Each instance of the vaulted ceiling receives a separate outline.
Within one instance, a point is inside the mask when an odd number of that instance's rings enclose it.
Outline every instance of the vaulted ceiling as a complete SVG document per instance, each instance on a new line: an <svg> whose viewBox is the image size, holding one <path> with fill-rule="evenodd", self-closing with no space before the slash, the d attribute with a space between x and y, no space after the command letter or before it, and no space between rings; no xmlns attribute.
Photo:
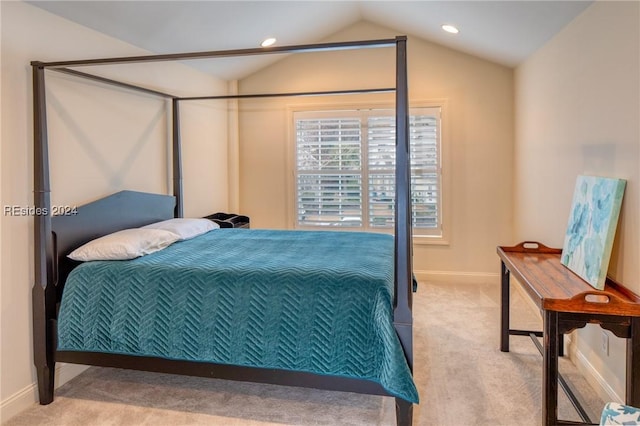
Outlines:
<svg viewBox="0 0 640 426"><path fill-rule="evenodd" d="M233 49L257 47L262 40L268 37L276 37L279 45L301 44L318 42L334 33L363 19L395 30L400 34L409 34L508 66L515 66L536 50L591 4L593 1L528 1L524 0L504 1L470 1L29 1L29 3L65 18L155 53ZM216 69L217 76L226 79L239 79L266 65L272 58L254 58L247 60L227 60L225 67ZM444 32L440 27L444 24L454 24L461 31L455 35Z"/></svg>

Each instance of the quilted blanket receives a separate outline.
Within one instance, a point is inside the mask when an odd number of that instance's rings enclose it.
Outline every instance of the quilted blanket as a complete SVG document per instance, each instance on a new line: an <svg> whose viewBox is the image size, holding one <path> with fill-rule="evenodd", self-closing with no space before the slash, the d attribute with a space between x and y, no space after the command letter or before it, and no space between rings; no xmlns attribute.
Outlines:
<svg viewBox="0 0 640 426"><path fill-rule="evenodd" d="M392 323L393 279L393 240L392 236L369 233L219 229L187 241L178 242L163 250L134 260L86 262L74 269L66 282L58 319L58 350L102 352L299 371L371 380L380 384L391 394L414 403L418 403L418 394Z"/></svg>

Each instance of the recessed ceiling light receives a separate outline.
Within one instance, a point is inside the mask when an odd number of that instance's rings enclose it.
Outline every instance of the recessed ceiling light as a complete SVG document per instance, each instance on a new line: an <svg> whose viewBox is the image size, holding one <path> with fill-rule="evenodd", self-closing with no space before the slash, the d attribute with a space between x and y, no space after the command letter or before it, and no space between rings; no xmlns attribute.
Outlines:
<svg viewBox="0 0 640 426"><path fill-rule="evenodd" d="M262 47L267 47L271 46L276 43L276 38L266 38L261 44Z"/></svg>
<svg viewBox="0 0 640 426"><path fill-rule="evenodd" d="M459 30L455 26L447 24L441 26L441 28L445 31L450 33L455 34L459 33Z"/></svg>

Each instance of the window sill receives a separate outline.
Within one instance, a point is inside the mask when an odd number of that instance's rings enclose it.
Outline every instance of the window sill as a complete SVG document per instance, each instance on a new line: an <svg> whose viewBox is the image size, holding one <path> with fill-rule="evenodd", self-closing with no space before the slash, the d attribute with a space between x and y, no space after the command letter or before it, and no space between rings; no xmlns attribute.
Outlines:
<svg viewBox="0 0 640 426"><path fill-rule="evenodd" d="M392 234L392 230L388 229L387 230L379 229L367 229L347 227L333 227L329 226L325 227L295 226L291 229L311 231L334 231L357 232L364 232L381 233ZM414 245L440 245L445 246L450 244L449 240L445 236L439 235L422 235L413 233L412 238Z"/></svg>
<svg viewBox="0 0 640 426"><path fill-rule="evenodd" d="M450 244L448 239L442 236L417 235L413 234L413 245L448 245Z"/></svg>

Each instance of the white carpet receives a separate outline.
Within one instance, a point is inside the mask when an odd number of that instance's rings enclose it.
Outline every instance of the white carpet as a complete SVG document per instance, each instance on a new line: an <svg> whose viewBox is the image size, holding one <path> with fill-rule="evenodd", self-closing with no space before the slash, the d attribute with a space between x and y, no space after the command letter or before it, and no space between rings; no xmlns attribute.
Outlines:
<svg viewBox="0 0 640 426"><path fill-rule="evenodd" d="M93 367L56 391L56 400L48 406L36 405L8 421L6 426L29 425L322 425L395 425L394 401L390 398L306 389ZM540 425L541 404L542 358L528 337L511 337L511 353L502 353L499 349L499 285L459 285L422 282L414 301L414 373L422 401L414 408L414 425L456 426L461 425ZM561 360L560 368L584 402L594 421L604 404L568 360ZM512 292L512 327L541 329L539 318L518 292ZM560 415L563 420L581 420L561 392L560 399Z"/></svg>

